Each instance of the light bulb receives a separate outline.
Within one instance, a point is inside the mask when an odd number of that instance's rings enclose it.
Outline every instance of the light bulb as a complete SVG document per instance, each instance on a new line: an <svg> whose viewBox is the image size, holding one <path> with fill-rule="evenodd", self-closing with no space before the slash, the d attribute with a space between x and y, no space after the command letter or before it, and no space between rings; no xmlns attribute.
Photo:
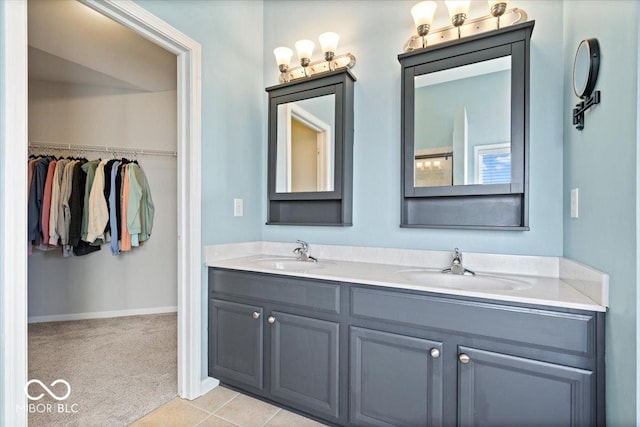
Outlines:
<svg viewBox="0 0 640 427"><path fill-rule="evenodd" d="M434 1L424 1L414 5L411 9L411 14L413 18L416 28L417 28L423 25L431 26L437 5Z"/></svg>
<svg viewBox="0 0 640 427"><path fill-rule="evenodd" d="M295 43L295 47L297 51L298 57L301 61L310 60L312 56L313 50L315 46L314 42L310 40L300 40Z"/></svg>
<svg viewBox="0 0 640 427"><path fill-rule="evenodd" d="M444 3L446 3L449 13L450 18L454 18L457 15L467 15L469 10L469 6L470 4L469 0L448 0Z"/></svg>
<svg viewBox="0 0 640 427"><path fill-rule="evenodd" d="M467 14L469 10L469 0L447 0L445 2L447 6L451 20L452 24L457 28L458 34L458 38L461 38L461 31L460 26L463 25L467 18Z"/></svg>
<svg viewBox="0 0 640 427"><path fill-rule="evenodd" d="M290 48L286 47L276 47L273 52L275 56L276 60L278 66L285 66L288 68L290 64L293 52Z"/></svg>
<svg viewBox="0 0 640 427"><path fill-rule="evenodd" d="M325 54L329 52L334 53L337 51L337 47L339 39L339 34L332 32L326 32L319 35L319 40L322 50Z"/></svg>

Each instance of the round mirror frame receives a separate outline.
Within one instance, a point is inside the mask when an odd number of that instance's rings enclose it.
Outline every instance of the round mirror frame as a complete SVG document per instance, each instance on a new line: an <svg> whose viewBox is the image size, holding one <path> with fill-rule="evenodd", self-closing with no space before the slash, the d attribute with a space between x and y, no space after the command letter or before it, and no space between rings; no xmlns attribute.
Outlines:
<svg viewBox="0 0 640 427"><path fill-rule="evenodd" d="M574 59L573 76L573 84L574 92L579 98L583 99L589 97L592 93L595 87L597 81L600 59L600 52L598 40L594 38L582 40L579 45ZM583 45L585 45L589 56L588 59L588 69L586 79L582 76L576 76L576 64ZM577 81L585 82L582 87L580 92L576 86Z"/></svg>

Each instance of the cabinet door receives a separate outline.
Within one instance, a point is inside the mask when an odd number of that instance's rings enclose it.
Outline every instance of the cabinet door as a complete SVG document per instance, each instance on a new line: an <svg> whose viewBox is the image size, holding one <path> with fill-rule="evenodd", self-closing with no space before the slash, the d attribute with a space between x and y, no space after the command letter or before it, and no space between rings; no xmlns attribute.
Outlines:
<svg viewBox="0 0 640 427"><path fill-rule="evenodd" d="M212 299L209 308L210 312L209 321L209 370L211 375L222 380L248 385L259 389L263 389L263 309L260 307Z"/></svg>
<svg viewBox="0 0 640 427"><path fill-rule="evenodd" d="M592 425L592 402L591 398L592 372L580 369L471 348L459 347L458 378L459 426L510 426L527 425L550 426L583 426Z"/></svg>
<svg viewBox="0 0 640 427"><path fill-rule="evenodd" d="M303 410L336 419L339 417L338 404L339 369L338 365L339 323L326 321L279 312L273 312L268 320L273 328L271 335L271 395Z"/></svg>
<svg viewBox="0 0 640 427"><path fill-rule="evenodd" d="M350 421L357 425L388 426L435 426L442 425L443 408L443 382L442 343L423 339L355 327L350 328Z"/></svg>

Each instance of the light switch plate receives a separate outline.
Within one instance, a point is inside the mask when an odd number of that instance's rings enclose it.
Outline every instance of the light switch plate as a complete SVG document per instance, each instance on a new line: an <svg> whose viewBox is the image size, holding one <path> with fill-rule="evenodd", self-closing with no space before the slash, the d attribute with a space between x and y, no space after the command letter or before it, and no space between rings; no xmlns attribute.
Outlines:
<svg viewBox="0 0 640 427"><path fill-rule="evenodd" d="M239 198L235 198L234 201L234 216L237 217L242 217L243 215L243 199Z"/></svg>
<svg viewBox="0 0 640 427"><path fill-rule="evenodd" d="M575 188L571 190L571 209L570 218L578 218L579 216L579 188Z"/></svg>

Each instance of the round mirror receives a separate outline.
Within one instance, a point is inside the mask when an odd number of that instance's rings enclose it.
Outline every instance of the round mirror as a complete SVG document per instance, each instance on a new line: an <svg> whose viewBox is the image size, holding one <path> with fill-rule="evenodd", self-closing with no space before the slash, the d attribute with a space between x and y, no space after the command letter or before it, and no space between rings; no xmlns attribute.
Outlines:
<svg viewBox="0 0 640 427"><path fill-rule="evenodd" d="M580 98L584 98L590 96L593 91L597 80L600 57L599 50L599 45L597 39L588 39L582 41L579 46L576 53L574 62L573 77L574 93Z"/></svg>

